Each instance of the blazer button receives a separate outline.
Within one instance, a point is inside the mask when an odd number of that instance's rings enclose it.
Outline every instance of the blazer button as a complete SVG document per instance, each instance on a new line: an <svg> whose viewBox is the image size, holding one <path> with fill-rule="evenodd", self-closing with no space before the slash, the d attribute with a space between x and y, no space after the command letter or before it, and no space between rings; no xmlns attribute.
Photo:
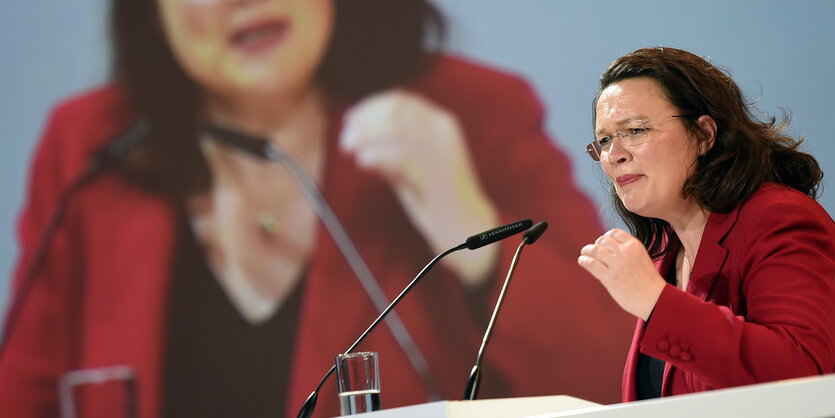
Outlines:
<svg viewBox="0 0 835 418"><path fill-rule="evenodd" d="M681 360L686 362L692 360L692 355L688 352L684 351L686 352L682 352L679 357L680 359Z"/></svg>
<svg viewBox="0 0 835 418"><path fill-rule="evenodd" d="M681 349L679 345L672 345L669 350L669 354L673 357L679 357L679 356L681 353Z"/></svg>
<svg viewBox="0 0 835 418"><path fill-rule="evenodd" d="M668 341L666 340L660 340L657 344L657 349L662 352L666 352L670 347L670 345Z"/></svg>

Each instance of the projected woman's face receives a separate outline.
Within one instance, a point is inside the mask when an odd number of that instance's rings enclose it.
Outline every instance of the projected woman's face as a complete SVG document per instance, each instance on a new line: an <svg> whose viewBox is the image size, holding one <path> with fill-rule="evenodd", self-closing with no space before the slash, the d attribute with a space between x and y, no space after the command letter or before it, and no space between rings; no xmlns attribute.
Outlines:
<svg viewBox="0 0 835 418"><path fill-rule="evenodd" d="M334 24L334 6L332 0L256 0L242 1L220 0L156 0L162 28L176 58L185 71L210 94L222 97L230 95L292 91L310 83L326 51Z"/></svg>

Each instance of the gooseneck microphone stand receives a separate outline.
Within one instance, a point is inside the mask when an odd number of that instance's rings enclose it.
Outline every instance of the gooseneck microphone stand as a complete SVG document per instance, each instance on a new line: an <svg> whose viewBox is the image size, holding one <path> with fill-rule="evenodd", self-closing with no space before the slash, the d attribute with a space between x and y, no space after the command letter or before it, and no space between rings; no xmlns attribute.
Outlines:
<svg viewBox="0 0 835 418"><path fill-rule="evenodd" d="M498 298L478 352L477 358L469 376L465 390L464 400L472 400L476 399L479 390L481 375L480 376L481 364L486 347L491 337L494 325L506 294L512 276L514 272L523 247L534 243L549 225L545 222L539 222L524 234L523 240L519 245L515 253L510 266L504 283Z"/></svg>
<svg viewBox="0 0 835 418"><path fill-rule="evenodd" d="M110 168L130 151L151 132L151 122L145 118L134 122L90 156L82 172L77 175L61 193L44 229L41 233L33 254L18 285L6 317L2 340L0 342L0 357L1 359L17 326L26 303L36 283L39 272L47 262L47 257L56 234L63 223L64 217L72 199L76 194L100 174Z"/></svg>

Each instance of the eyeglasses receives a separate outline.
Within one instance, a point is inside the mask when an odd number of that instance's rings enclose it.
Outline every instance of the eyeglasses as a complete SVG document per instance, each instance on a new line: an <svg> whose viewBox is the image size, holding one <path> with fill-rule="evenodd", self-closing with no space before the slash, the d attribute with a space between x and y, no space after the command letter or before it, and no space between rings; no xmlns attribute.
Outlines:
<svg viewBox="0 0 835 418"><path fill-rule="evenodd" d="M610 136L605 136L598 138L586 145L586 152L594 162L598 162L606 157L612 147L615 137L619 138L624 146L634 146L644 143L648 138L648 134L652 129L647 127L647 125L659 121L674 118L682 118L689 117L689 115L672 115L674 116L663 117L650 120L637 120L631 121L624 131L620 131Z"/></svg>

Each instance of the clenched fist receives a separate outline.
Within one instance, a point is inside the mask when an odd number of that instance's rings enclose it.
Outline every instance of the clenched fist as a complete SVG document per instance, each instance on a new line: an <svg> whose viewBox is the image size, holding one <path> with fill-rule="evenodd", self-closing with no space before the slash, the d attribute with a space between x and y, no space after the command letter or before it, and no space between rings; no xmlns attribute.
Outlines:
<svg viewBox="0 0 835 418"><path fill-rule="evenodd" d="M642 243L637 239L625 231L618 229L612 229L601 236L592 244L584 246L578 258L578 264L599 280L618 304L629 313L645 320L649 317L666 283L657 271Z"/></svg>

